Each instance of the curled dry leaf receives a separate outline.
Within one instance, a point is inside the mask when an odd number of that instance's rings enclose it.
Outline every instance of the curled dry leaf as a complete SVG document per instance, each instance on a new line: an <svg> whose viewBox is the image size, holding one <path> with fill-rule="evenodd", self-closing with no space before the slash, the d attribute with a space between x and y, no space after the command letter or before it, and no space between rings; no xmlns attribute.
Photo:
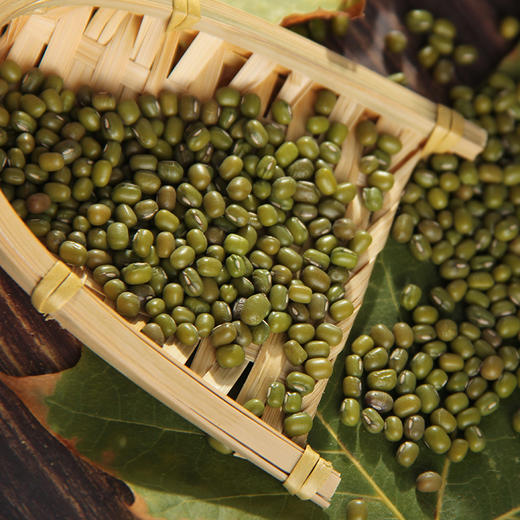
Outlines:
<svg viewBox="0 0 520 520"><path fill-rule="evenodd" d="M340 13L347 13L351 19L362 17L364 14L365 0L359 0L346 9L332 10L325 10L320 8L312 12L304 13L298 13L287 16L282 20L281 25L288 26L305 22L315 18L319 18L330 19Z"/></svg>
<svg viewBox="0 0 520 520"><path fill-rule="evenodd" d="M242 0L223 0L228 4L232 6L243 10L277 24L280 23L285 26L303 22L313 18L328 18L332 17L340 12L347 12L351 18L356 18L363 15L364 10L365 0L359 0L352 2L348 8L344 8L345 0L264 0L260 1Z"/></svg>

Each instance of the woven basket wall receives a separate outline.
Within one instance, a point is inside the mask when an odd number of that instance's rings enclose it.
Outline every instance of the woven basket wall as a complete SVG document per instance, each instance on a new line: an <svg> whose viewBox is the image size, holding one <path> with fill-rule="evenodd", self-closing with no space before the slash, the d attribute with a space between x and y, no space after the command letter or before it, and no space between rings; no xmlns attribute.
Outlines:
<svg viewBox="0 0 520 520"><path fill-rule="evenodd" d="M133 97L142 92L157 94L164 89L197 96L203 100L211 98L218 86L229 84L243 92L254 92L261 98L264 116L268 120L270 103L279 97L292 105L294 117L288 129L288 138L293 139L303 134L318 88L328 87L340 95L330 119L342 122L352 129L362 118L376 119L378 129L398 136L403 144L402 150L392 158L390 170L395 176L395 185L385 196L383 209L372 215L357 198L348 207L347 216L353 219L358 229L368 230L374 239L367 252L362 255L346 286L346 297L354 303L355 313L339 324L343 332L343 342L331 350L330 359L334 361L344 345L362 301L376 257L384 245L403 189L436 123L437 108L434 104L287 31L208 0L201 3L202 17L198 23L188 29L172 30L171 8L167 3L120 5L131 11L87 6L57 7L37 14L23 15L30 6L0 3L0 17L13 18L0 37L0 62L7 58L18 62L24 70L37 66L47 73L58 73L64 78L66 86L74 89L86 83L97 90L111 92L123 98ZM273 428L261 426L275 440L270 447L256 438L260 421L223 396L233 391L239 404L253 397L265 399L268 386L295 368L286 361L283 351L283 335L273 335L261 346L252 345L246 348L246 362L238 368L224 370L216 362L213 348L206 339L193 349L170 341L161 349L138 332L145 321L126 322L100 302L102 292L87 272L79 274L85 283L84 296L96 309L107 330L99 333L104 341L111 341L110 328L123 326L140 346L198 384L208 404L200 405L193 402L199 395L167 396L184 391L174 380L167 388L157 388L156 374L139 375L124 349L110 351L73 322L81 307L73 309L77 297L53 316L105 359L164 402L281 480L289 473L303 450L280 434L283 417L281 410L267 407L262 420ZM30 241L30 246L17 248L4 242L20 239L0 231L2 267L29 293L54 262L53 258L28 231L2 198L3 227L8 219L18 219L16 234ZM335 174L339 182L350 181L362 189L366 180L357 167L362 151L351 132L345 142ZM483 135L467 123L454 150L468 157L476 156L483 143ZM328 381L319 380L313 392L304 398L304 410L314 416ZM336 475L311 499L326 506L338 482ZM245 421L243 425L226 427L227 418L211 405L216 400L228 407L230 422ZM31 265L29 257L36 253L41 259L40 265ZM304 438L294 440L304 446ZM290 455L282 453L290 445ZM184 367L190 358L189 369Z"/></svg>

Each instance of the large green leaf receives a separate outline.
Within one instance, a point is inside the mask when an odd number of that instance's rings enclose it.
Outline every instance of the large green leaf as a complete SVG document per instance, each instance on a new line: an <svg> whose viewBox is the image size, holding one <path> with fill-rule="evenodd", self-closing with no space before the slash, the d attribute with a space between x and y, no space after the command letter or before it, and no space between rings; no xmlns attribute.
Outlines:
<svg viewBox="0 0 520 520"><path fill-rule="evenodd" d="M344 477L340 488L374 497L379 507L387 506L387 510L373 516L378 519L395 518L413 519L432 518L447 520L469 519L474 520L509 519L520 518L520 481L516 477L520 460L520 437L514 433L511 424L512 413L518 406L520 395L518 389L502 406L498 412L482 420L482 427L487 439L487 449L481 454L469 454L461 464L449 464L444 457L434 455L423 446L417 463L411 469L403 469L396 462L394 456L395 446L391 446L384 438L366 433L362 428L352 429L342 426L337 416L342 372L337 366L320 406L318 417L310 439L311 445L331 461ZM424 292L435 285L438 278L433 264L416 262L405 247L389 240L375 267L360 315L356 321L351 337L367 332L373 324L382 322L390 326L397 321L409 318L398 305L400 290L408 283L415 283L422 287ZM421 472L432 468L445 476L445 486L439 496L415 492L415 478ZM374 493L376 486L380 487L381 493ZM500 516L510 511L510 516ZM359 473L365 477L359 480Z"/></svg>
<svg viewBox="0 0 520 520"><path fill-rule="evenodd" d="M367 497L371 519L381 520L397 518L414 520L433 518L437 509L437 519L504 520L520 517L520 480L517 475L520 458L520 441L511 428L510 417L520 395L517 391L498 412L482 421L489 445L482 454L470 454L463 463L448 465L442 457L431 455L423 448L419 461L413 468L405 470L396 464L393 454L395 447L379 436L370 435L361 429L348 429L339 422L337 412L341 399L342 358L338 363L321 404L309 442L342 473L342 481L329 509L324 512L313 504L290 497L279 483L246 461L218 454L208 446L201 432L149 396L86 349L80 363L74 368L63 373L52 395L47 398L49 427L57 434L72 441L79 452L123 479L144 499L151 516L169 519L245 519L274 518L291 519L344 518L347 500L357 496ZM404 283L415 282L427 288L436 282L433 266L415 262L405 247L391 241L380 256L371 279L364 305L355 326L354 335L366 330L373 323L382 321L390 325L401 317L397 295ZM415 476L424 469L435 469L448 478L440 496L416 494L414 484Z"/></svg>
<svg viewBox="0 0 520 520"><path fill-rule="evenodd" d="M49 406L48 423L52 430L67 439L73 439L77 450L91 460L108 469L129 483L134 490L144 497L152 514L170 519L185 518L268 518L275 513L291 518L299 515L320 514L319 508L288 496L280 484L246 461L218 454L206 443L204 435L189 423L152 398L86 349L77 367L64 373L57 385L55 393L46 400Z"/></svg>

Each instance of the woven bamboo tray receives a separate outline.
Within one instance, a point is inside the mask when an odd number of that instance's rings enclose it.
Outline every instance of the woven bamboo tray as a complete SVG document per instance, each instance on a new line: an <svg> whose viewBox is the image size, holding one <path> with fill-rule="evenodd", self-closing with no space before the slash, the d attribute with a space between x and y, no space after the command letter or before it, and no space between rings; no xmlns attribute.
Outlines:
<svg viewBox="0 0 520 520"><path fill-rule="evenodd" d="M192 94L206 100L223 84L229 84L242 91L258 93L268 120L270 102L279 97L292 104L294 116L288 131L288 139L302 135L317 89L325 86L340 95L331 117L352 127L367 116L377 121L378 129L400 137L404 147L394 158L390 169L395 175L395 185L385 196L383 210L371 215L356 198L349 206L347 215L373 236L373 242L346 284L346 296L354 303L355 313L341 324L344 341L330 352L332 362L342 349L360 307L377 254L384 246L402 191L418 159L432 152L453 151L470 160L477 155L485 143L485 133L447 108L435 104L295 34L214 0L175 0L173 10L170 0L105 0L102 8L91 7L89 0L54 0L0 0L0 62L10 58L26 69L37 66L47 73L60 73L69 89L88 84L98 90L110 91L126 99L145 91L155 94L164 89ZM282 334L272 335L261 347L253 345L246 349L246 363L235 369L221 369L216 362L213 348L206 339L195 350L172 342L161 348L139 332L144 320L128 321L119 316L108 303L102 301L100 289L85 271L72 273L35 238L2 195L0 199L0 265L33 299L34 306L57 321L108 362L159 400L281 481L293 493L327 507L341 476L309 448L304 448L305 438L290 440L281 433L282 411L267 407L261 421L239 405L253 397L265 398L269 384L294 369L284 358ZM340 182L348 180L363 188L365 180L357 167L361 149L350 132L335 173ZM304 409L314 416L327 382L322 379L304 400ZM226 396L245 372L246 376L235 401Z"/></svg>

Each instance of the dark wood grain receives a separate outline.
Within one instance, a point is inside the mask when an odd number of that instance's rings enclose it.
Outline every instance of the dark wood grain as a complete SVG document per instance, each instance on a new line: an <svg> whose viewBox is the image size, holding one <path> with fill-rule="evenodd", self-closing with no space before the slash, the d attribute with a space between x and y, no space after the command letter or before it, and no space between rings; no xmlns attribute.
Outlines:
<svg viewBox="0 0 520 520"><path fill-rule="evenodd" d="M448 87L439 85L432 81L430 73L419 66L416 57L418 51L425 42L425 36L408 34L403 22L406 12L413 8L424 8L429 10L437 17L446 17L455 22L458 30L457 43L472 43L479 49L479 60L471 67L457 67L455 83L478 84L490 72L514 44L501 38L497 31L499 20L506 14L520 15L520 2L513 0L486 1L482 0L462 0L448 1L426 0L415 1L411 0L369 0L366 5L365 18L354 22L346 37L336 44L339 51L351 59L385 75L403 71L411 88L429 98L438 102L447 102ZM392 29L400 29L409 36L409 43L405 53L398 55L384 52L384 37Z"/></svg>
<svg viewBox="0 0 520 520"><path fill-rule="evenodd" d="M132 517L125 506L132 501L131 493L125 485L82 460L51 436L32 416L17 397L0 383L0 520L59 520L96 519L124 520ZM434 100L446 101L447 88L434 85L429 74L417 68L415 56L420 43L419 38L411 38L408 52L403 57L389 56L383 52L383 39L388 30L401 27L402 16L409 8L427 7L437 16L448 16L458 25L460 42L476 44L482 55L474 67L458 70L458 79L473 84L478 84L513 44L503 41L497 34L497 21L505 14L520 14L520 3L516 0L460 0L445 2L430 0L413 1L409 0L367 0L366 18L353 22L346 39L333 45L348 57L385 75L401 70L405 72L411 87ZM41 374L59 371L74 365L79 357L80 347L77 341L51 321L46 321L32 308L29 298L0 270L0 371L17 376Z"/></svg>
<svg viewBox="0 0 520 520"><path fill-rule="evenodd" d="M44 373L61 371L76 364L81 352L81 345L74 337L64 330L54 321L45 321L44 317L33 309L26 294L2 271L0 278L0 294L1 298L0 311L0 371L8 375L19 376L36 375Z"/></svg>
<svg viewBox="0 0 520 520"><path fill-rule="evenodd" d="M126 506L132 501L131 492L123 483L83 461L46 431L11 391L0 381L0 520L28 520L32 519L45 520L125 520L134 518Z"/></svg>

